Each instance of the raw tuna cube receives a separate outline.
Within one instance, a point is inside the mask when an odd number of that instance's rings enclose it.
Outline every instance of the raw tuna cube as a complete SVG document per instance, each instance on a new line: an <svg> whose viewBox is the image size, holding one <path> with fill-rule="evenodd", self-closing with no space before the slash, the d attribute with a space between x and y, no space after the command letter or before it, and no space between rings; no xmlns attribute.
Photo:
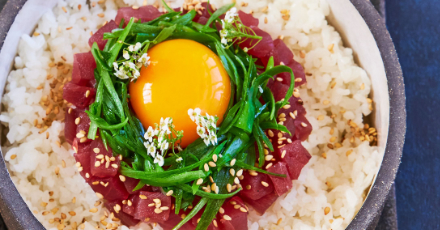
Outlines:
<svg viewBox="0 0 440 230"><path fill-rule="evenodd" d="M63 98L77 107L83 109L88 107L93 101L95 97L96 92L95 88L77 85L71 82L67 82L69 83L66 83L63 89Z"/></svg>
<svg viewBox="0 0 440 230"><path fill-rule="evenodd" d="M312 131L312 127L308 120L304 117L306 116L298 116L295 120L295 139L298 140L305 141L311 133Z"/></svg>
<svg viewBox="0 0 440 230"><path fill-rule="evenodd" d="M197 13L193 20L195 22L205 25L210 17L211 16L210 12L214 12L214 11L211 4L207 5L209 4L205 2L201 4L202 6L202 10L198 11L201 13ZM184 13L188 12L189 11L184 11ZM224 16L219 17L222 18L224 18Z"/></svg>
<svg viewBox="0 0 440 230"><path fill-rule="evenodd" d="M227 220L223 219L222 218L219 222L219 229L222 230L235 230L235 229L231 222Z"/></svg>
<svg viewBox="0 0 440 230"><path fill-rule="evenodd" d="M144 6L137 8L139 9L134 9L131 7L124 7L119 9L117 13L115 21L118 25L120 23L123 18L124 20L124 25L125 27L133 16L136 19L140 19L142 23L143 22L148 22L159 17L162 13L156 8L154 6L148 5L149 6Z"/></svg>
<svg viewBox="0 0 440 230"><path fill-rule="evenodd" d="M229 221L233 227L233 229L237 230L248 229L247 221L247 217L248 213L247 208L243 201L238 196L234 196L234 197L224 203L222 207L224 210L224 214L219 213L219 218ZM230 218L225 218L226 214Z"/></svg>
<svg viewBox="0 0 440 230"><path fill-rule="evenodd" d="M135 216L133 216L137 219L142 220L146 222L152 222L163 223L168 220L170 212L171 206L171 198L165 195L160 192L152 192L140 191L139 196L142 196L135 205L136 209ZM156 203L156 206L148 206L152 203ZM167 206L168 210L162 210ZM160 203L156 201L160 199Z"/></svg>
<svg viewBox="0 0 440 230"><path fill-rule="evenodd" d="M96 82L94 74L94 71L96 67L96 63L94 58L91 52L86 52L88 53L78 53L74 55L74 60L72 72L72 82L78 85L83 86L93 87L95 82Z"/></svg>
<svg viewBox="0 0 440 230"><path fill-rule="evenodd" d="M248 14L242 11L239 11L238 13L239 17L244 25L249 27L254 26L254 27L258 27L259 22L260 21L251 14Z"/></svg>
<svg viewBox="0 0 440 230"><path fill-rule="evenodd" d="M138 190L134 191L133 191L136 186L138 185L140 180L128 177L126 177L126 179L124 183L127 190L130 194L139 194L139 191L152 191L152 187L147 185L146 185L142 188Z"/></svg>
<svg viewBox="0 0 440 230"><path fill-rule="evenodd" d="M294 74L295 82L295 87L298 87L306 83L306 79L304 70L301 64L292 59L293 60L289 63L285 64L287 66L291 68ZM283 79L282 83L288 85L290 85L291 81L291 77L290 73L282 73L278 75L277 76L277 77L281 77Z"/></svg>
<svg viewBox="0 0 440 230"><path fill-rule="evenodd" d="M89 116L84 111L80 111L77 115L77 118L79 118L79 123L78 123L75 135L77 135L79 134L83 136L78 136L74 139L77 139L80 143L84 143L91 142L91 139L88 139L87 136L89 129L91 120L90 122L90 120Z"/></svg>
<svg viewBox="0 0 440 230"><path fill-rule="evenodd" d="M250 28L253 29L257 36L262 36L263 39L253 48L248 51L248 53L258 58L262 58L267 56L270 55L274 48L273 40L272 39L270 35L266 32L262 30L255 26L251 26ZM254 39L248 39L239 45L242 49L246 48L250 48L254 45L255 45L256 40Z"/></svg>
<svg viewBox="0 0 440 230"><path fill-rule="evenodd" d="M103 50L107 42L107 40L104 40L103 37L104 33L110 32L118 27L114 20L112 20L102 27L91 36L88 42L89 46L92 47L93 43L96 42L100 50ZM95 67L96 69L96 64Z"/></svg>
<svg viewBox="0 0 440 230"><path fill-rule="evenodd" d="M274 42L274 61L275 65L280 65L281 62L285 64L291 63L294 57L294 56L292 52L289 47L285 44L283 40L279 39L275 39Z"/></svg>
<svg viewBox="0 0 440 230"><path fill-rule="evenodd" d="M65 115L65 122L64 135L67 142L72 145L73 142L76 137L77 124L76 126L75 121L75 120L77 117L78 110L69 107L66 112Z"/></svg>
<svg viewBox="0 0 440 230"><path fill-rule="evenodd" d="M254 208L258 213L263 214L264 214L267 209L275 202L278 197L275 193L271 193L257 200L253 200L242 197L244 201Z"/></svg>
<svg viewBox="0 0 440 230"><path fill-rule="evenodd" d="M286 85L279 82L274 82L269 88L273 94L275 101L279 101L285 98L287 92L289 88L290 87Z"/></svg>
<svg viewBox="0 0 440 230"><path fill-rule="evenodd" d="M286 178L268 175L271 180L274 186L275 192L276 192L278 196L280 196L286 193L291 189L293 185L285 162L278 162L275 164L266 171L268 171L273 173L282 174L286 175Z"/></svg>
<svg viewBox="0 0 440 230"><path fill-rule="evenodd" d="M171 210L169 217L167 221L159 225L165 230L171 230L179 223L184 219L180 216L182 216L183 212L182 212L177 215L172 211ZM190 221L186 223L178 230L194 230L195 228L196 227L192 225L191 221Z"/></svg>
<svg viewBox="0 0 440 230"><path fill-rule="evenodd" d="M268 194L272 193L274 188L270 180L266 174L261 173L257 173L257 175L255 176L250 175L248 171L247 170L244 174L244 178L241 182L243 189L244 190L240 191L240 196L250 198L248 199L256 200ZM267 187L262 184L262 181L267 182L268 186Z"/></svg>
<svg viewBox="0 0 440 230"><path fill-rule="evenodd" d="M79 162L78 166L78 172L79 170L81 176L88 182L92 179L91 175L90 154L90 143L81 143L76 139L75 139L72 145L73 150L74 148L75 154L74 152L74 157L77 163Z"/></svg>
<svg viewBox="0 0 440 230"><path fill-rule="evenodd" d="M191 225L193 226L197 226L205 210L205 208L202 208L191 220ZM218 222L217 218L214 218L210 225L208 226L207 230L218 230ZM215 226L214 221L214 219L217 224L217 226Z"/></svg>
<svg viewBox="0 0 440 230"><path fill-rule="evenodd" d="M119 200L126 200L129 196L128 192L126 190L124 185L120 180L118 175L113 177L105 178L100 178L94 177L93 181L90 184L92 188L96 193L100 193L104 198L105 199L110 201Z"/></svg>
<svg viewBox="0 0 440 230"><path fill-rule="evenodd" d="M119 199L119 201L107 202L105 202L105 206L110 212L114 214L115 217L121 220L122 224L126 225L127 226L134 226L138 224L139 222L140 221L133 218L133 217L127 214L122 211L122 203Z"/></svg>
<svg viewBox="0 0 440 230"><path fill-rule="evenodd" d="M136 200L140 198L139 197L138 195L130 195L127 201L122 207L123 212L124 212L132 216L134 216L135 212L135 206L132 204L139 202Z"/></svg>
<svg viewBox="0 0 440 230"><path fill-rule="evenodd" d="M292 96L289 100L289 106L280 109L278 113L278 115L282 113L286 113L286 117L290 117L290 113L292 112L295 117L299 116L303 116L307 113L303 105L303 101L299 98Z"/></svg>
<svg viewBox="0 0 440 230"><path fill-rule="evenodd" d="M91 174L96 177L102 178L115 176L117 173L120 165L120 161L118 157L114 157L110 148L109 147L107 151L101 139L97 139L92 141L90 146L92 150L90 156L91 166L92 164L91 170ZM123 185L123 186L125 190L125 185Z"/></svg>
<svg viewBox="0 0 440 230"><path fill-rule="evenodd" d="M274 156L278 159L286 163L289 174L291 180L297 180L303 167L306 165L311 158L311 156L305 148L304 148L298 139L290 144L288 144L280 148L275 148Z"/></svg>

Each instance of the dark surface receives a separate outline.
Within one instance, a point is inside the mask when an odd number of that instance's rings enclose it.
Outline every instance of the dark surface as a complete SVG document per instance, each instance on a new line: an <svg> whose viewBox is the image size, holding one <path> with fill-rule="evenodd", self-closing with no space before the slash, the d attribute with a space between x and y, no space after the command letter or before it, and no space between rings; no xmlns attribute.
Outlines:
<svg viewBox="0 0 440 230"><path fill-rule="evenodd" d="M438 118L440 113L440 57L439 53L440 49L440 7L438 0L387 0L387 13L388 27L396 46L404 72L407 94L408 124L408 129L402 162L396 182L397 204L399 219L399 228L403 230L410 229L440 229L440 156L439 152L440 146L440 122Z"/></svg>
<svg viewBox="0 0 440 230"><path fill-rule="evenodd" d="M388 201L386 202L382 217L377 228L375 229L397 229L396 218L395 213L395 207L394 190L393 188L388 196ZM8 30L3 26L9 26L12 21L13 17L2 17L2 21L0 21L0 30ZM385 15L383 10L384 8L383 0L372 0L373 3L376 4L376 8L378 9L381 15ZM9 13L13 14L13 13L17 9L17 6L9 6ZM0 216L0 230L6 229ZM0 0L0 8L3 8L4 4L5 4L6 0ZM2 42L4 38L2 36L1 40ZM356 227L352 228L356 230ZM19 2L24 2L22 1L16 1ZM0 46L4 44L1 43Z"/></svg>

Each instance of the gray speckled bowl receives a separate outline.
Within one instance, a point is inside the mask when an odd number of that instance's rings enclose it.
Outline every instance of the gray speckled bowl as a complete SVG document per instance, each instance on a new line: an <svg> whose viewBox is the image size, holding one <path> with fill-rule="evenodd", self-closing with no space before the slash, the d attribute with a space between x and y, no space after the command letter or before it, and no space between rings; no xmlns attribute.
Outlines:
<svg viewBox="0 0 440 230"><path fill-rule="evenodd" d="M400 162L406 128L405 93L402 72L394 46L383 20L369 1L365 0L329 0L332 14L327 19L342 35L345 45L351 47L354 51L356 60L360 66L366 70L372 81L373 89L372 97L375 102L375 112L373 116L373 121L379 132L378 146L384 153L384 158L379 172L361 209L347 229L374 229L376 225L388 194L393 184ZM41 10L51 6L54 0L9 0L0 15L0 95L2 95L7 76L11 68L17 48L20 35L24 33L31 33L42 13ZM17 230L32 229L44 229L28 208L12 182L3 159L3 155L0 153L0 211L9 229ZM17 26L17 22L27 22L21 26Z"/></svg>

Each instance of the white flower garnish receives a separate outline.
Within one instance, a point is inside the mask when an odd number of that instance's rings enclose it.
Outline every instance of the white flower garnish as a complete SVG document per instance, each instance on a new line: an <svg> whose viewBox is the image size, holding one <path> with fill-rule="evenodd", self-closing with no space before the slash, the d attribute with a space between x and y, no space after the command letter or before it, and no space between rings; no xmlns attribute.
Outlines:
<svg viewBox="0 0 440 230"><path fill-rule="evenodd" d="M153 128L154 127L149 126L149 127L144 135L144 138L150 142L152 142L153 137L158 134L156 132Z"/></svg>
<svg viewBox="0 0 440 230"><path fill-rule="evenodd" d="M181 157L180 157L176 159L176 162L180 162L184 159Z"/></svg>
<svg viewBox="0 0 440 230"><path fill-rule="evenodd" d="M154 163L156 163L160 166L162 167L164 164L164 159L162 155L158 154L154 157Z"/></svg>
<svg viewBox="0 0 440 230"><path fill-rule="evenodd" d="M138 59L138 63L141 63L143 66L148 67L150 64L150 58L147 53L145 53Z"/></svg>
<svg viewBox="0 0 440 230"><path fill-rule="evenodd" d="M197 126L197 134L202 138L206 145L212 144L213 145L217 144L217 137L216 133L218 117L214 116L210 116L210 115L206 113L204 117L201 114L201 110L198 108L194 109L190 109L188 110L188 114L193 122L195 122Z"/></svg>
<svg viewBox="0 0 440 230"><path fill-rule="evenodd" d="M128 51L127 50L123 50L123 57L127 60L129 60L130 59L130 55Z"/></svg>
<svg viewBox="0 0 440 230"><path fill-rule="evenodd" d="M233 23L235 19L235 17L239 16L238 15L237 13L237 9L238 8L234 7L232 8L227 12L226 13L225 18L224 20L229 23Z"/></svg>

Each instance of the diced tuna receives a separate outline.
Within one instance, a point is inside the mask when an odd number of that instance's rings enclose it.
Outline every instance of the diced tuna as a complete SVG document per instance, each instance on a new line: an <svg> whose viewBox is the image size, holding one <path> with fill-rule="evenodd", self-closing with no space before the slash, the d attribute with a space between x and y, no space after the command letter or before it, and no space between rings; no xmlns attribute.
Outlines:
<svg viewBox="0 0 440 230"><path fill-rule="evenodd" d="M239 17L244 25L249 27L254 26L254 27L258 27L259 22L260 21L251 14L248 14L242 11L239 11L238 13Z"/></svg>
<svg viewBox="0 0 440 230"><path fill-rule="evenodd" d="M253 200L257 200L266 195L272 193L274 188L270 180L267 175L262 173L258 173L257 172L255 176L250 175L248 171L246 171L243 175L245 176L241 182L243 189L244 190L240 191L240 197L246 197ZM264 182L262 181L267 182L267 187L261 183Z"/></svg>
<svg viewBox="0 0 440 230"><path fill-rule="evenodd" d="M136 187L139 184L140 180L128 177L126 177L124 184L127 190L130 194L138 194L140 190L141 191L152 191L152 187L147 185L146 185L142 188L138 190L134 191L133 191Z"/></svg>
<svg viewBox="0 0 440 230"><path fill-rule="evenodd" d="M90 154L90 143L79 143L79 141L75 138L72 144L72 148L74 149L74 157L78 165L78 172L79 170L81 176L88 182L90 181L92 177L91 175Z"/></svg>
<svg viewBox="0 0 440 230"><path fill-rule="evenodd" d="M285 64L287 66L291 68L294 74L295 82L295 87L298 87L306 83L306 79L304 70L301 64L292 59L292 62ZM279 77L283 79L282 83L288 85L290 85L291 81L291 77L290 73L282 73L276 76Z"/></svg>
<svg viewBox="0 0 440 230"><path fill-rule="evenodd" d="M274 186L275 191L278 196L280 196L286 193L291 189L293 185L285 162L277 162L271 167L266 171L268 171L273 173L282 174L286 175L286 178L269 175L269 177L271 180Z"/></svg>
<svg viewBox="0 0 440 230"><path fill-rule="evenodd" d="M226 223L222 222L222 227L226 227L226 226L230 227L232 225L233 228L219 228L226 230L226 229L235 230L239 230L248 229L247 218L248 213L247 208L243 201L238 196L234 196L229 200L224 203L222 207L224 209L224 213L219 213L219 219L229 221L230 225Z"/></svg>
<svg viewBox="0 0 440 230"><path fill-rule="evenodd" d="M301 141L297 140L291 143L284 146L280 148L275 148L274 156L279 160L286 163L289 174L291 180L297 180L300 174L302 169L308 162L311 158L311 156L306 149L302 146Z"/></svg>
<svg viewBox="0 0 440 230"><path fill-rule="evenodd" d="M116 175L118 171L120 165L120 161L118 157L114 157L110 148L106 149L101 139L96 139L92 141L90 146L91 150L90 159L92 167L91 168L91 172L92 176L99 177L99 178L112 177ZM125 190L125 185L122 183L123 186Z"/></svg>
<svg viewBox="0 0 440 230"><path fill-rule="evenodd" d="M122 201L116 201L112 202L105 202L105 206L110 212L114 214L115 217L121 220L122 224L126 225L127 226L134 226L138 224L139 222L140 221L133 218L133 217L128 214L124 213L122 210Z"/></svg>
<svg viewBox="0 0 440 230"><path fill-rule="evenodd" d="M163 229L164 230L171 230L184 219L180 216L182 216L183 212L182 212L177 215L172 211L171 210L168 220L165 222L160 224L160 225ZM196 227L192 225L191 221L190 221L186 223L178 230L194 230L195 228Z"/></svg>
<svg viewBox="0 0 440 230"><path fill-rule="evenodd" d="M263 214L264 214L269 207L277 200L278 196L274 193L271 193L257 200L253 200L242 197L244 201L254 208L258 213Z"/></svg>
<svg viewBox="0 0 440 230"><path fill-rule="evenodd" d="M209 4L205 2L201 4L202 8L202 10L199 10L199 11L194 18L193 21L204 25L206 24L211 15L214 11L211 4L207 5ZM223 16L219 17L221 18L225 17ZM188 11L183 11L186 12Z"/></svg>
<svg viewBox="0 0 440 230"><path fill-rule="evenodd" d="M301 116L296 117L295 122L295 126L296 130L295 135L295 139L298 140L305 141L311 133L312 131L312 127L309 121L303 115Z"/></svg>
<svg viewBox="0 0 440 230"><path fill-rule="evenodd" d="M77 129L77 125L75 122L76 119L78 115L78 111L79 110L68 107L66 112L65 115L65 122L64 135L67 142L72 145L73 142L76 137Z"/></svg>
<svg viewBox="0 0 440 230"><path fill-rule="evenodd" d="M139 9L134 9L131 7L123 7L118 10L115 21L118 25L120 23L123 18L124 20L124 25L125 27L133 16L136 19L140 19L142 23L143 22L148 22L153 20L160 16L162 14L158 9L151 5L147 5L149 6L144 6L137 8Z"/></svg>
<svg viewBox="0 0 440 230"><path fill-rule="evenodd" d="M294 57L294 56L292 52L289 47L285 44L283 40L279 39L275 39L274 42L274 52L273 50L274 56L274 61L275 65L280 65L281 62L285 64L291 63Z"/></svg>
<svg viewBox="0 0 440 230"><path fill-rule="evenodd" d="M111 32L115 29L118 28L118 24L116 24L114 20L112 20L102 27L91 36L88 42L89 46L92 47L93 43L96 42L100 50L103 50L107 42L107 40L104 40L103 37L104 33Z"/></svg>
<svg viewBox="0 0 440 230"><path fill-rule="evenodd" d="M270 54L274 48L273 40L272 39L270 35L266 32L262 30L255 26L251 26L250 28L253 29L257 36L262 36L262 40L253 48L248 51L248 53L255 57L260 58L267 57L265 56L271 55ZM246 48L250 48L254 46L257 41L258 40L252 39L248 39L239 45L242 49Z"/></svg>
<svg viewBox="0 0 440 230"><path fill-rule="evenodd" d="M171 198L165 195L160 192L152 192L140 191L139 195L140 198L135 206L136 207L135 218L147 222L152 222L163 223L168 220L170 212L171 206ZM153 203L157 206L148 206Z"/></svg>
<svg viewBox="0 0 440 230"><path fill-rule="evenodd" d="M192 226L197 226L205 210L205 207L199 211L190 221ZM207 230L219 230L218 226L218 222L217 218L214 218L210 225L208 226ZM217 223L217 226L215 226L214 221L214 219Z"/></svg>
<svg viewBox="0 0 440 230"><path fill-rule="evenodd" d="M94 72L95 68L96 70L96 63L94 58L91 52L86 52L88 53L78 53L74 55L74 59L72 73L72 82L78 85L83 86L93 87L96 81L95 79Z"/></svg>
<svg viewBox="0 0 440 230"><path fill-rule="evenodd" d="M295 116L294 117L300 116L304 116L306 113L306 111L303 105L303 101L299 98L292 96L289 100L289 106L288 106L285 108L281 108L278 113L278 114L285 113L285 114L290 116L290 112L291 113ZM288 86L282 85L286 87Z"/></svg>
<svg viewBox="0 0 440 230"><path fill-rule="evenodd" d="M140 198L139 197L138 195L130 195L127 201L122 207L122 211L132 216L134 216L135 212L135 206L132 204L139 202L136 200Z"/></svg>
<svg viewBox="0 0 440 230"><path fill-rule="evenodd" d="M105 199L109 201L120 200L126 200L129 196L128 192L126 190L124 185L120 180L118 175L115 176L106 178L100 178L94 177L93 181L89 183L94 191L101 194L104 198Z"/></svg>
<svg viewBox="0 0 440 230"><path fill-rule="evenodd" d="M84 143L91 142L91 140L87 138L87 135L89 131L90 126L90 122L91 122L89 117L88 114L83 111L79 111L76 119L79 118L79 122L77 126L75 135L77 135L79 134L83 136L76 136L76 138L80 143Z"/></svg>
<svg viewBox="0 0 440 230"><path fill-rule="evenodd" d="M71 82L69 82L64 85L63 92L63 98L74 105L78 108L82 108L83 109L88 107L94 100L96 92L95 88L77 85Z"/></svg>

